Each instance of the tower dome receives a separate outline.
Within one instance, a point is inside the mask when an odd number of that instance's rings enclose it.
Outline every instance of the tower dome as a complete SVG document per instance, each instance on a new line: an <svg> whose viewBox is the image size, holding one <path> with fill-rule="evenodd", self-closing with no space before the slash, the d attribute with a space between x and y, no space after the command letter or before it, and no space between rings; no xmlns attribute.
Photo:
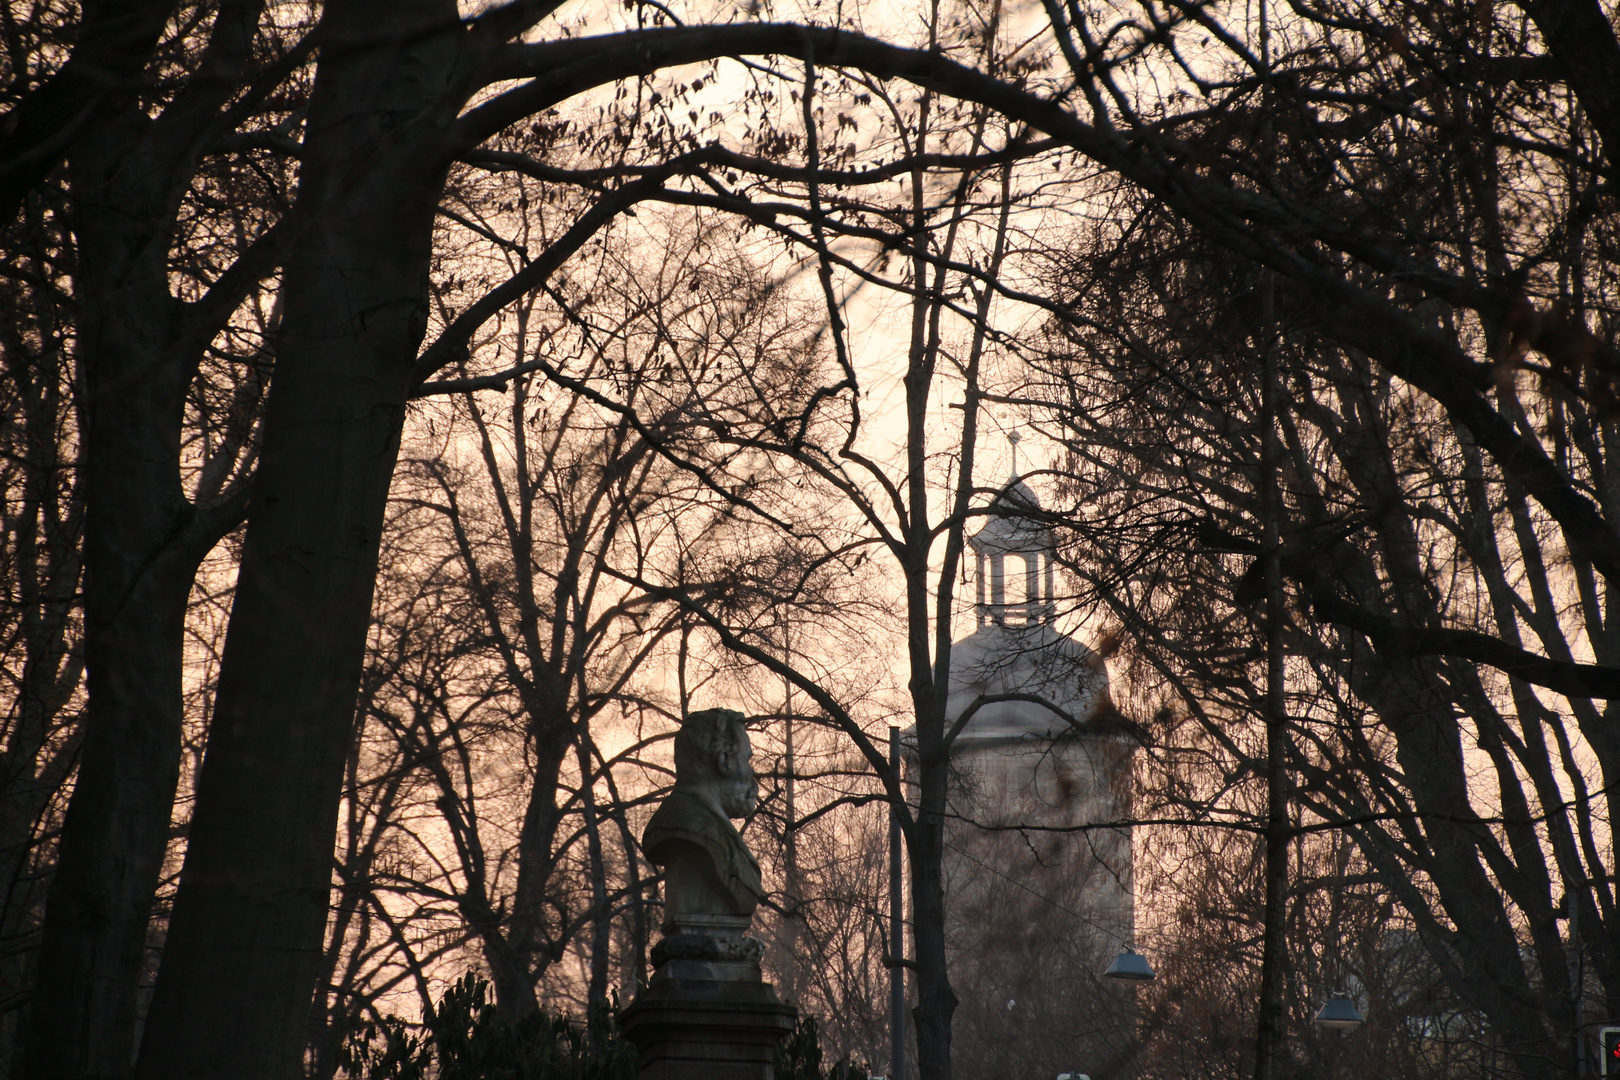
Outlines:
<svg viewBox="0 0 1620 1080"><path fill-rule="evenodd" d="M953 644L947 715L953 722L981 696L1020 694L1039 697L1085 725L1095 718L1107 702L1107 672L1099 657L1085 645L1055 628L1054 539L1051 530L1038 519L1042 506L1032 489L1014 474L990 506L985 524L967 540L976 562L975 632ZM960 749L989 740L1056 737L1070 730L1070 723L1051 708L1036 701L1018 700L984 704L973 715L955 743Z"/></svg>

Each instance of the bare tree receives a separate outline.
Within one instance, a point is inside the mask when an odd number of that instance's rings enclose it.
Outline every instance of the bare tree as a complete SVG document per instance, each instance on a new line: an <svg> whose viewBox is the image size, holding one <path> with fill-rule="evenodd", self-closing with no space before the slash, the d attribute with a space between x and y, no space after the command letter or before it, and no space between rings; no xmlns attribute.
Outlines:
<svg viewBox="0 0 1620 1080"><path fill-rule="evenodd" d="M454 162L507 128L591 88L710 57L819 49L823 58L926 79L932 58L836 30L761 24L633 29L625 35L516 44L552 7L517 3L462 22L453 5L331 4L313 27L303 10L249 1L196 10L184 5L88 8L62 70L50 72L49 39L39 36L8 125L8 182L27 189L65 159L75 211L77 357L87 396L81 451L86 498L86 652L91 714L46 929L32 1075L122 1074L134 1033L133 997L149 908L166 845L181 739L181 634L190 580L200 559L248 508L244 465L257 464L254 501L206 760L141 1070L165 1075L233 1040L227 1056L284 1072L295 1066L326 905L328 861L385 500L407 394L446 363L508 297L544 280L607 220L703 162L694 138L667 139L667 109L618 124L649 136L630 162L612 137L593 145L609 172L573 177L602 197L509 285L471 306L419 361L440 191ZM223 466L192 470L182 457L187 400L209 354L268 287L273 337L228 362L238 375L274 355L275 387L259 457L234 438L215 441ZM484 88L516 78L518 85L462 111Z"/></svg>
<svg viewBox="0 0 1620 1080"><path fill-rule="evenodd" d="M962 282L997 277L1014 203L1011 166L996 163L995 151L1019 144L1020 132L999 126L982 110L934 119L935 97L926 94L898 129L916 133L908 151L915 157L934 144L956 150L965 167L937 185L918 168L910 178L909 257L898 269L909 320L896 426L904 425L893 458L868 450L872 420L865 404L870 384L888 373L855 363L847 335L842 288L825 234L815 230L811 257L827 306L827 334L839 382L815 391L801 417L755 416L724 401L708 403L707 421L717 436L763 452L767 460L834 497L839 515L810 526L790 520L790 530L826 551L817 560L854 568L872 559L892 598L895 651L904 654L905 716L913 721L917 752L916 799L900 807L910 872L917 999L914 1015L920 1070L930 1080L951 1075L951 1017L957 1003L948 974L944 880L945 836L952 741L961 729L945 716L958 573L968 522L983 511L976 464L991 291L975 290L971 306L952 303ZM760 635L701 605L692 605L721 645L791 681L853 745L896 805L906 800L886 764L886 748L813 669L782 653L780 637ZM964 395L959 421L941 422L936 396L943 390ZM806 70L804 108L810 112L818 76L813 67ZM851 276L873 277L888 257L881 252ZM776 586L782 600L797 602L800 594ZM840 271L853 260L840 253Z"/></svg>
<svg viewBox="0 0 1620 1080"><path fill-rule="evenodd" d="M0 896L0 1061L9 1060L35 976L33 963L67 786L81 739L84 661L80 599L83 507L72 443L78 421L67 353L70 345L66 272L71 249L52 228L48 215L33 207L22 219L6 227L8 256L0 282L0 358L6 373L0 384L0 490L4 491L0 572L6 584L0 627L6 660L0 678Z"/></svg>
<svg viewBox="0 0 1620 1080"><path fill-rule="evenodd" d="M1438 406L1501 486L1523 491L1530 529L1558 529L1580 605L1533 604L1536 649L1515 640L1502 607L1480 625L1449 625L1425 608L1385 610L1371 591L1338 596L1332 619L1388 652L1486 662L1526 684L1607 702L1615 669L1601 584L1620 562L1609 489L1591 482L1610 434L1612 331L1595 332L1608 233L1619 47L1597 4L1548 0L1471 15L1397 4L1374 11L1305 5L1274 50L1252 48L1261 30L1197 4L1101 12L1105 26L1051 4L1055 70L1035 50L995 67L977 51L993 18L906 50L839 28L753 22L674 24L662 9L636 7L607 33L532 35L554 6L518 1L463 20L451 3L331 3L312 27L303 8L228 0L217 5L89 5L59 71L54 34L28 34L6 122L7 182L35 199L64 160L73 208L75 350L82 401L87 727L43 944L33 1075L122 1074L132 1041L141 943L167 843L182 736L182 645L186 600L198 561L246 513L250 521L203 773L140 1073L159 1077L247 1060L268 1075L296 1070L328 905L331 853L388 491L410 393L456 361L492 314L551 278L613 217L650 198L722 208L806 242L828 265L859 276L824 239L834 211L850 213L842 231L913 259L913 292L946 280L918 181L909 211L823 199L823 184L878 185L943 163L912 142L877 169L851 169L852 152L816 131L813 107L797 132L762 123L769 140L707 129L686 73L659 82L652 73L730 56L795 56L820 69L862 69L881 103L888 78L926 86L931 109L953 98L998 111L1016 126L989 154L1025 154L1037 131L1162 202L1172 219L1289 283L1347 364L1373 363ZM461 166L520 172L593 198L493 291L458 298L449 322L430 303L434 283L454 294L435 225ZM921 460L911 461L883 514L916 616L930 595ZM919 947L930 1074L941 1073L950 1009L941 948ZM1498 394L1501 372L1529 364L1568 393L1558 425ZM254 413L274 356L263 438L207 438L214 466L186 457L191 422L222 433ZM566 133L547 111L622 79L627 100ZM925 315L918 314L907 401L914 427L932 375ZM790 103L799 75L761 62L749 108ZM933 708L922 659L940 663L921 629L907 647L920 726ZM1596 704L1570 709L1607 772L1615 750ZM1563 613L1579 609L1594 664L1556 651ZM1283 133L1290 169L1267 169L1252 153L1264 123ZM1577 840L1559 870L1579 891L1604 868ZM1460 825L1432 855L1440 866L1488 845ZM1159 102L1146 81L1156 68L1184 73L1188 97ZM983 260L949 270L1004 296L1015 290ZM1437 712L1410 730L1450 753L1458 743ZM1412 690L1452 674L1446 658L1398 672ZM1538 899L1522 894L1542 955L1557 953ZM216 354L229 374L226 396L193 393ZM1466 894L1518 879L1495 868L1463 872ZM1470 908L1451 917L1490 924L1505 959L1506 916ZM1612 909L1612 888L1598 885L1583 924ZM1194 63L1176 50L1206 33L1212 44ZM934 850L927 820L914 846L926 868ZM789 416L770 439L797 454ZM920 735L924 759L942 760L944 741ZM192 415L187 404L230 400L239 407ZM1376 566L1372 581L1422 590ZM1565 193L1551 230L1544 193ZM1266 87L1277 94L1269 117L1254 107ZM1571 256L1548 261L1543 235ZM923 820L942 793L930 780ZM917 912L933 918L926 883Z"/></svg>
<svg viewBox="0 0 1620 1080"><path fill-rule="evenodd" d="M1584 898L1596 927L1609 912L1612 854L1601 826L1606 755L1592 702L1569 696L1562 715L1525 683L1384 635L1385 623L1432 628L1470 622L1507 641L1532 630L1548 654L1568 656L1604 632L1601 610L1554 601L1581 594L1579 561L1563 572L1549 556L1547 527L1510 476L1494 467L1465 426L1351 347L1325 337L1305 294L1278 284L1286 398L1277 420L1286 453L1280 559L1288 590L1288 794L1300 830L1343 829L1465 1009L1487 1018L1502 1048L1527 1075L1556 1075L1578 1054L1570 949L1586 957L1599 984L1608 981L1607 942L1561 940L1554 921L1561 893ZM1166 228L1095 236L1064 338L1075 350L1050 371L1088 507L1073 520L1084 579L1127 627L1139 687L1157 686L1144 711L1194 717L1227 781L1192 795L1168 789L1169 807L1193 821L1253 826L1254 803L1226 803L1270 757L1246 727L1262 714L1258 618L1261 597L1259 330L1260 274L1228 264L1197 237ZM1503 385L1498 408L1563 424L1571 405L1520 397ZM1605 488L1604 457L1564 458L1572 478ZM1173 746L1174 727L1159 726L1154 735Z"/></svg>
<svg viewBox="0 0 1620 1080"><path fill-rule="evenodd" d="M350 766L362 783L390 793L372 812L351 803L350 848L368 867L343 873L346 900L330 937L331 1003L322 1009L325 1043L339 1041L355 1015L373 1011L381 967L358 968L345 934L364 930L349 909L389 909L399 925L396 937L420 940L453 911L505 1011L520 1015L540 1006L600 1008L612 982L634 989L644 977L655 872L641 860L635 839L645 803L668 782L667 755L657 749L692 695L704 692L688 670L679 697L660 678L686 643L686 618L668 591L690 582L708 602L736 613L752 607L732 505L705 485L695 471L738 475L735 449L711 443L689 417L707 401L756 387L766 403L800 382L814 323L717 222L644 212L582 266L570 286L595 298L581 309L556 292L530 294L480 347L505 352L511 369L542 365L548 374L516 373L503 394L475 389L477 376L447 381L418 407L394 495L387 594L401 597L379 611L375 683L362 698L363 722L384 751ZM759 498L770 482L759 477L726 489L735 498ZM396 852L392 867L374 865L379 843ZM443 972L427 972L421 983L439 985Z"/></svg>

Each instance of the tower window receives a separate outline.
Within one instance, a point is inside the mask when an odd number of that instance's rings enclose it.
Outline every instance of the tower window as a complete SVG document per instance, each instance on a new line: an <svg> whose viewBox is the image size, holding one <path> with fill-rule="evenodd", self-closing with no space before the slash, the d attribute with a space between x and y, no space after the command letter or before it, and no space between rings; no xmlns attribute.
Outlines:
<svg viewBox="0 0 1620 1080"><path fill-rule="evenodd" d="M1029 598L1027 587L1029 557L1024 554L1010 553L1004 556L1005 561L1004 602L1007 606L1004 615L1007 623L1022 623L1027 621L1027 613L1026 602Z"/></svg>

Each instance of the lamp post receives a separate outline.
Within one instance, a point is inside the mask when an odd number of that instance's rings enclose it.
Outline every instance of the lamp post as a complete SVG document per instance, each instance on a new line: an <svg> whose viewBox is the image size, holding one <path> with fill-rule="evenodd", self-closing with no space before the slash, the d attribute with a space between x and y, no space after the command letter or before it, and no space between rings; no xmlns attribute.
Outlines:
<svg viewBox="0 0 1620 1080"><path fill-rule="evenodd" d="M891 1056L890 1075L893 1080L905 1080L906 1066L905 1056L906 1038L904 970L900 959L904 956L902 833L898 806L890 806L890 944L890 1014ZM902 777L900 729L892 725L889 730L890 763L897 799L901 790Z"/></svg>
<svg viewBox="0 0 1620 1080"><path fill-rule="evenodd" d="M1554 920L1567 919L1569 923L1569 976L1573 1015L1573 1036L1574 1074L1575 1080L1585 1080L1585 1050L1582 1026L1584 977L1582 949L1579 933L1579 898L1576 887L1585 888L1592 879L1584 879L1571 884L1566 890L1560 914L1555 911Z"/></svg>

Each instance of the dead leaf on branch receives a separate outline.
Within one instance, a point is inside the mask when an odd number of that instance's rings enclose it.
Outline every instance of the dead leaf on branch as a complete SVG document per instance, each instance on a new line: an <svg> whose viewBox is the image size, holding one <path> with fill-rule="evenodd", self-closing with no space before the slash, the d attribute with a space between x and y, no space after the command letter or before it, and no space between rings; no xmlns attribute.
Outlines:
<svg viewBox="0 0 1620 1080"><path fill-rule="evenodd" d="M1617 409L1616 382L1620 374L1601 348L1600 339L1591 332L1566 299L1560 298L1544 309L1537 307L1529 297L1520 292L1511 299L1502 320L1500 340L1493 359L1506 372L1518 367L1536 371L1542 376L1545 391L1550 391L1552 381L1586 399L1599 414L1611 414ZM1547 368L1533 367L1524 361L1530 351L1538 353L1548 361Z"/></svg>

